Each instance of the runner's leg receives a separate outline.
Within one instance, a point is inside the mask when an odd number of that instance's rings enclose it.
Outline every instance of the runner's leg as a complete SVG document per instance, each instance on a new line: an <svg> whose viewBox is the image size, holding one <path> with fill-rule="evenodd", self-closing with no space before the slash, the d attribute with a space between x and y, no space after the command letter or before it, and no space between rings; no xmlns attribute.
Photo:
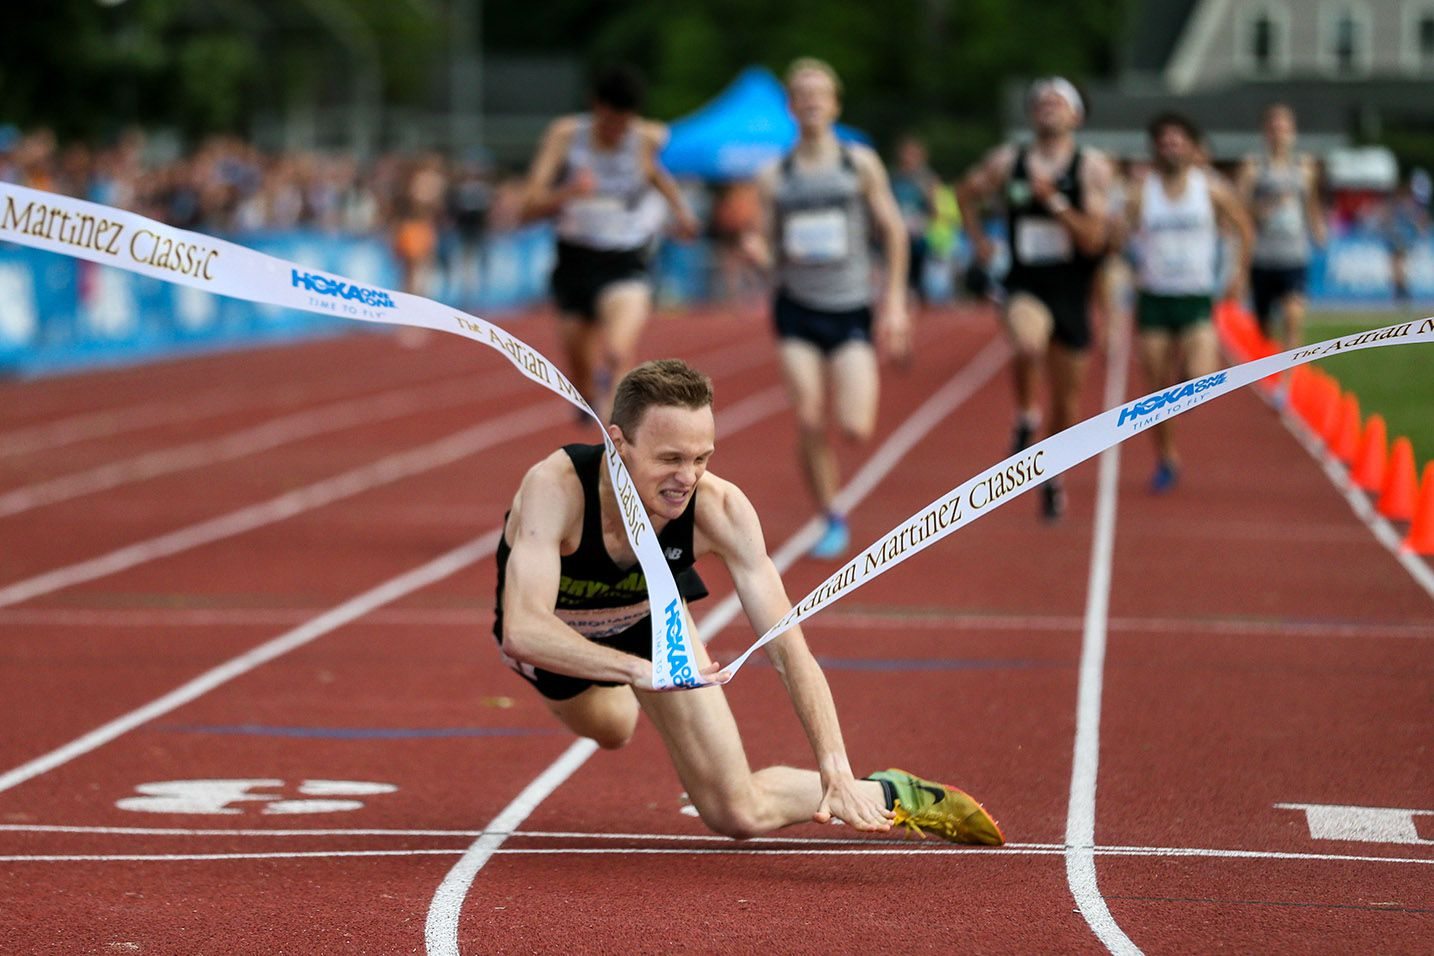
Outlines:
<svg viewBox="0 0 1434 956"><path fill-rule="evenodd" d="M632 689L627 686L608 687L592 686L575 697L561 701L544 698L548 708L560 721L577 735L592 739L605 749L618 749L628 743L635 729L639 710L637 700Z"/></svg>
<svg viewBox="0 0 1434 956"><path fill-rule="evenodd" d="M829 362L834 418L842 432L850 441L865 442L871 438L875 430L879 395L879 369L875 350L869 342L854 340L843 345L832 354Z"/></svg>
<svg viewBox="0 0 1434 956"><path fill-rule="evenodd" d="M809 489L822 512L829 511L837 490L838 476L835 458L826 435L825 383L826 379L825 358L815 345L801 340L785 339L779 343L779 357L789 397L797 420L800 463Z"/></svg>

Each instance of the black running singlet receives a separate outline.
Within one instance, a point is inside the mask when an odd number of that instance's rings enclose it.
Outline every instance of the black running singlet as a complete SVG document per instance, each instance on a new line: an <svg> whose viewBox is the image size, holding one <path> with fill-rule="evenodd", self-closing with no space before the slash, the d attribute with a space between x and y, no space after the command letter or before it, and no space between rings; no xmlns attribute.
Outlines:
<svg viewBox="0 0 1434 956"><path fill-rule="evenodd" d="M572 444L564 446L584 490L584 510L581 539L575 552L561 557L561 576L555 613L562 620L588 638L601 641L621 633L646 620L649 614L647 583L640 565L622 568L613 561L604 544L599 496L599 477L605 450L603 445ZM696 498L695 490L684 512L658 532L657 539L677 583L679 595L692 602L709 594L694 567L693 545ZM504 535L497 547L497 594L494 632L501 642L506 565L511 549Z"/></svg>

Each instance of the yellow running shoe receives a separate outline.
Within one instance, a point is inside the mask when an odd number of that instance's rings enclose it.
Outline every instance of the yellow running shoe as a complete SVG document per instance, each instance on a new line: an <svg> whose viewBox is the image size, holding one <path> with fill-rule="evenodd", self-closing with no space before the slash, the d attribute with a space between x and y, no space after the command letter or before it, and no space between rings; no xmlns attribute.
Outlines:
<svg viewBox="0 0 1434 956"><path fill-rule="evenodd" d="M895 823L925 838L925 831L930 831L953 843L999 846L1005 844L1004 836L996 822L977 801L960 789L924 779L900 769L890 769L871 774L867 779L888 783L894 795Z"/></svg>

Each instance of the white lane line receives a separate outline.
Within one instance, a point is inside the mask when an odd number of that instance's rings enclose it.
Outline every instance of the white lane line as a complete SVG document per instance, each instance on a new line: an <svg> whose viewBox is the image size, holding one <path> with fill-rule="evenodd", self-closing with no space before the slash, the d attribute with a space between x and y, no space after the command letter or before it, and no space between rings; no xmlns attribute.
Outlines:
<svg viewBox="0 0 1434 956"><path fill-rule="evenodd" d="M271 524L305 512L452 463L503 442L547 428L564 420L557 402L546 401L453 434L435 442L397 453L265 501L109 552L103 555L0 587L0 607L9 606Z"/></svg>
<svg viewBox="0 0 1434 956"><path fill-rule="evenodd" d="M81 608L29 607L0 609L0 625L97 629L184 628L227 626L294 626L321 612L323 608ZM1434 624L1422 623L1211 618L1202 619L1110 617L1106 626L1109 632L1336 638L1434 639ZM907 634L925 630L948 631L1081 632L1085 619L1073 616L978 613L920 607L904 613L900 608L845 610L839 606L823 613L816 625L820 629L848 630L895 629ZM483 626L492 620L492 605L465 608L391 608L377 610L366 619L367 624L423 627L431 630Z"/></svg>
<svg viewBox="0 0 1434 956"><path fill-rule="evenodd" d="M341 604L297 628L270 640L189 681L161 697L106 724L59 748L0 775L0 793L95 750L143 724L172 711L227 683L360 617L376 608L441 580L493 553L501 532L499 528L384 583Z"/></svg>
<svg viewBox="0 0 1434 956"><path fill-rule="evenodd" d="M222 685L367 614L377 608L438 581L494 553L502 530L501 526L472 541L349 600L306 623L220 665L167 694L51 752L0 776L0 793L77 758L154 719L172 711ZM780 388L769 388L733 405L744 428L758 420L753 410L765 407L771 415L783 406ZM720 427L726 427L726 419L719 417Z"/></svg>
<svg viewBox="0 0 1434 956"><path fill-rule="evenodd" d="M1388 519L1378 513L1365 493L1353 485L1349 472L1303 422L1286 409L1280 415L1282 422L1301 445L1322 467L1329 480L1343 495L1354 513L1430 598L1434 600L1434 569L1420 556L1403 549L1403 537ZM1268 403L1269 397L1261 390L1260 395Z"/></svg>
<svg viewBox="0 0 1434 956"><path fill-rule="evenodd" d="M851 511L890 472L921 438L974 394L1003 366L1010 352L1004 340L993 340L909 417L872 456L837 497L839 507ZM425 946L430 956L459 956L458 929L462 905L476 875L502 845L505 838L485 836L473 844L440 884L431 902L426 923ZM493 830L513 830L596 751L596 745L588 739L578 739L485 828ZM772 557L780 572L785 572L815 541L821 526L820 518L812 518L796 532ZM706 644L725 629L741 608L738 597L732 592L696 625Z"/></svg>
<svg viewBox="0 0 1434 956"><path fill-rule="evenodd" d="M493 850L495 855L540 855L563 856L623 855L742 856L786 857L835 856L982 857L989 860L1063 855L1067 848L1057 844L1008 844L999 848L914 843L910 845L878 846L869 839L859 846L794 848L749 846L752 841L744 841L743 846L709 847L505 847ZM378 850L350 850L141 854L24 854L0 855L0 862L27 863L71 862L170 862L379 857L453 856L466 852L457 847ZM1129 847L1094 847L1095 855L1113 857L1183 858L1294 861L1302 863L1369 863L1434 865L1434 858L1418 858L1190 848Z"/></svg>
<svg viewBox="0 0 1434 956"><path fill-rule="evenodd" d="M1094 854L1101 704L1119 480L1120 442L1100 455L1090 565L1079 670L1072 772L1065 837L1065 860L1068 885L1080 911L1100 942L1114 954L1137 954L1141 952L1114 920L1098 888ZM1127 320L1115 334L1109 354L1103 401L1105 409L1114 407L1124 400L1129 360L1130 324Z"/></svg>
<svg viewBox="0 0 1434 956"><path fill-rule="evenodd" d="M0 518L90 494L186 470L214 465L271 450L288 444L360 426L502 396L518 390L525 382L515 376L502 387L482 394L473 381L455 381L418 388L397 389L363 399L338 402L279 417L259 425L212 438L156 450L0 493Z"/></svg>

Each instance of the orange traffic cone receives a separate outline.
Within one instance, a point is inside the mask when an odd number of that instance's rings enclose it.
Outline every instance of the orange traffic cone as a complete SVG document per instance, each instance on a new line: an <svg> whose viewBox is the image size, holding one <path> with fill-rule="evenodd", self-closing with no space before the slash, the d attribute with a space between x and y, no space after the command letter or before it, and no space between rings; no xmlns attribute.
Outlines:
<svg viewBox="0 0 1434 956"><path fill-rule="evenodd" d="M1367 421L1356 452L1351 472L1351 479L1356 486L1366 491L1379 492L1383 487L1387 462L1386 426L1382 416L1373 413Z"/></svg>
<svg viewBox="0 0 1434 956"><path fill-rule="evenodd" d="M1352 463L1358 450L1360 430L1360 412L1357 398L1351 393L1345 393L1340 410L1336 434L1331 449L1339 460L1347 464Z"/></svg>
<svg viewBox="0 0 1434 956"><path fill-rule="evenodd" d="M1305 423L1316 436L1323 436L1328 403L1330 396L1328 379L1320 369L1310 368L1305 405L1306 410Z"/></svg>
<svg viewBox="0 0 1434 956"><path fill-rule="evenodd" d="M1423 555L1434 555L1434 461L1425 466L1411 527L1403 545L1404 550Z"/></svg>
<svg viewBox="0 0 1434 956"><path fill-rule="evenodd" d="M1308 366L1300 365L1293 369L1290 376L1290 405L1295 414L1303 421L1308 422L1309 418L1311 371Z"/></svg>
<svg viewBox="0 0 1434 956"><path fill-rule="evenodd" d="M1416 499L1416 472L1413 459L1412 444L1406 436L1398 436L1392 444L1383 490L1376 507L1380 514L1392 520L1409 521L1414 515Z"/></svg>
<svg viewBox="0 0 1434 956"><path fill-rule="evenodd" d="M1342 407L1342 393L1336 381L1330 377L1325 377L1320 413L1321 417L1316 426L1320 436L1328 447L1333 448L1336 442Z"/></svg>

